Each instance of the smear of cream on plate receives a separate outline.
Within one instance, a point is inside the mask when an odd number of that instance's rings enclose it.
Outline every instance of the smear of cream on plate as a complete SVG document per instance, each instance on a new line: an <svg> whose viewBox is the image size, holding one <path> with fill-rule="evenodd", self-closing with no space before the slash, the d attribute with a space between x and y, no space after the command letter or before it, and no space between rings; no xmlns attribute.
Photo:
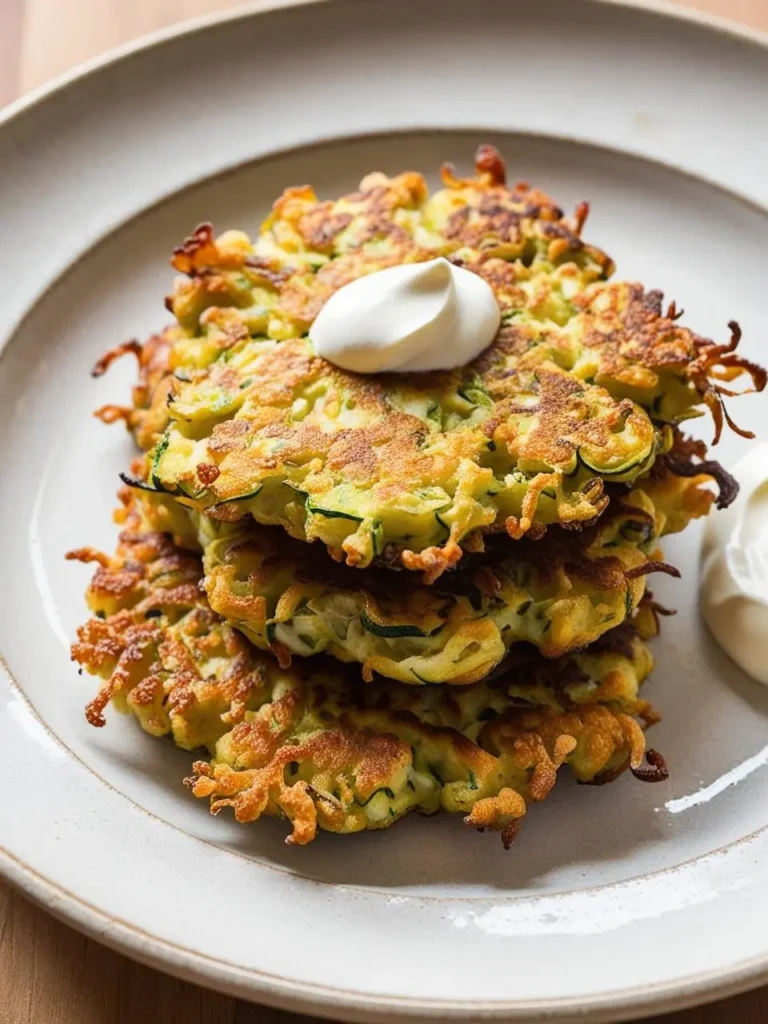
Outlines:
<svg viewBox="0 0 768 1024"><path fill-rule="evenodd" d="M711 516L707 523L702 558L702 575L700 599L702 614L714 637L731 658L754 679L768 685L768 443L754 447L732 470L740 486L739 495L729 508Z"/></svg>

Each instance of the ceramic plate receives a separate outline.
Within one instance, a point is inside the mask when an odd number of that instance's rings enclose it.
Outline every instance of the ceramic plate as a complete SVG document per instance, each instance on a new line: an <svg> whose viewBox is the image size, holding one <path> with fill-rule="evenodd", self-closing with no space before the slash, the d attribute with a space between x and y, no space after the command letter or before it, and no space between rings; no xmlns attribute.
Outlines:
<svg viewBox="0 0 768 1024"><path fill-rule="evenodd" d="M126 364L96 383L87 370L107 346L163 325L169 250L201 219L253 230L284 185L311 181L324 196L352 189L366 170L436 169L448 157L467 170L478 141L492 141L506 154L513 177L534 181L568 205L591 199L590 235L616 257L622 274L661 288L687 310L687 322L704 334L725 338L729 318L741 320L745 355L765 358L768 49L765 42L717 25L639 7L580 0L538 0L537 4L481 0L334 0L237 14L156 39L99 63L9 111L0 127L0 221L3 226L0 330L6 342L0 365L0 558L0 643L8 668L0 683L1 861L4 875L69 922L130 955L181 976L264 1002L352 1020L467 1019L607 1020L673 1008L768 981L768 691L744 678L708 640L696 613L699 530L692 528L666 548L684 580L653 582L660 600L679 609L655 648L659 664L647 691L666 716L652 737L672 765L669 784L582 788L562 780L551 799L531 813L519 842L507 855L496 837L471 833L458 820L413 818L384 833L321 838L309 848L288 848L280 821L239 828L225 814L215 819L179 785L191 758L115 714L101 733L87 727L81 709L95 686L69 663L68 645L84 615L83 591L90 570L62 560L65 550L87 543L112 549L111 510L117 474L130 455L128 439L90 417L95 406L124 399L134 367ZM768 437L767 400L752 396L737 403L738 421ZM730 435L718 455L730 465L749 444Z"/></svg>

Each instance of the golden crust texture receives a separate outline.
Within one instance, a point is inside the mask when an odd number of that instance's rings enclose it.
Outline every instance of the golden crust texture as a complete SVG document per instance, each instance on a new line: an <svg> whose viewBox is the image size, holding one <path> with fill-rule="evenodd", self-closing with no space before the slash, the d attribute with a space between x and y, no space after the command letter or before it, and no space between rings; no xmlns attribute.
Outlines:
<svg viewBox="0 0 768 1024"><path fill-rule="evenodd" d="M147 526L173 535L179 543L203 552L204 577L202 584L212 609L264 650L268 649L287 667L293 658L327 654L346 662L360 662L365 681L375 674L408 684L445 683L464 685L483 679L516 643L527 640L550 659L586 646L633 614L642 597L647 572L674 569L660 563L656 539L667 519L665 511L657 512L642 492L627 492L623 501L616 500L595 527L576 533L553 530L544 542L523 540L511 546L507 538L492 539L484 552L468 555L457 569L441 577L433 586L413 585L410 576L379 567L353 572L332 562L321 548L287 540L280 532L252 524L215 524L183 509L167 497L141 492L138 498L124 490L123 500L136 503Z"/></svg>
<svg viewBox="0 0 768 1024"><path fill-rule="evenodd" d="M194 554L175 547L166 536L144 531L134 510L127 510L118 554L111 559L85 548L72 556L100 563L87 597L97 615L79 630L72 657L104 682L88 709L89 722L102 726L108 702L134 714L146 730L157 736L170 734L183 749L207 748L213 759L196 761L189 785L196 796L211 799L213 812L231 806L240 821L252 821L264 814L286 817L292 824L291 842L307 843L319 828L345 833L386 827L411 810L461 812L470 826L499 830L507 843L513 838L529 802L544 799L554 784L558 769L566 762L581 781L604 781L628 767L643 777L644 732L636 718L650 724L657 716L638 695L639 684L652 666L648 650L630 625L608 634L588 652L548 663L524 643L489 681L455 691L440 687L414 688L391 683L362 685L334 667L307 674L282 669L213 613L197 585L202 570Z"/></svg>
<svg viewBox="0 0 768 1024"><path fill-rule="evenodd" d="M160 341L139 356L143 378L136 411L125 415L144 448L154 445L150 485L216 520L232 522L249 515L264 525L279 525L299 541L321 540L334 557L360 569L380 557L422 573L428 585L480 544L487 531L538 537L549 524L572 526L594 521L607 507L606 485L633 482L671 445L671 426L709 406L720 434L730 381L745 373L758 389L765 385L765 373L736 354L738 326L727 343L717 345L680 325L674 305L664 313L661 294L636 285L606 282L614 267L608 256L582 239L585 205L569 220L548 196L526 185L506 185L503 161L490 146L477 154L477 177L462 180L445 167L443 188L430 197L421 174L368 175L356 193L323 202L307 187L286 190L254 242L235 230L216 238L208 224L200 228L173 255L180 278L168 303L178 322L164 337L173 377L156 381L156 398L147 387ZM325 301L348 281L388 266L432 258L442 254L488 280L502 309L502 325L492 346L468 367L450 372L366 377L339 370L317 356L306 333Z"/></svg>

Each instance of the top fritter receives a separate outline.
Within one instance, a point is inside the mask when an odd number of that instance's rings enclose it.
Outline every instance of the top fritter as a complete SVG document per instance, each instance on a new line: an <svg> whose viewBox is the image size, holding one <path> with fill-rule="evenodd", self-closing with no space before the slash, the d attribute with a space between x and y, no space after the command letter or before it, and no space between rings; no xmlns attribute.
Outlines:
<svg viewBox="0 0 768 1024"><path fill-rule="evenodd" d="M587 205L568 220L546 195L523 184L507 187L502 159L490 146L477 153L477 178L462 180L443 167L444 188L429 198L423 176L409 171L394 178L372 173L362 181L359 191L335 201L319 201L310 187L286 190L254 243L234 230L216 239L206 224L174 254L173 264L182 274L168 303L180 326L173 334L170 420L155 448L149 484L216 519L232 521L249 514L260 523L281 525L296 538L322 541L336 558L358 567L376 560L424 572L428 583L460 559L463 549L479 550L484 532L505 531L514 538L540 535L547 524L575 525L595 519L607 505L603 481L632 483L671 444L670 426L710 408L721 432L723 383L746 372L758 388L766 383L762 372L734 354L738 327L727 344L717 345L678 325L675 309L662 313L662 295L633 284L607 284L612 260L580 237ZM451 372L367 377L340 370L317 356L307 335L313 320L333 292L363 274L441 255L480 275L493 287L503 323L492 345L472 364Z"/></svg>

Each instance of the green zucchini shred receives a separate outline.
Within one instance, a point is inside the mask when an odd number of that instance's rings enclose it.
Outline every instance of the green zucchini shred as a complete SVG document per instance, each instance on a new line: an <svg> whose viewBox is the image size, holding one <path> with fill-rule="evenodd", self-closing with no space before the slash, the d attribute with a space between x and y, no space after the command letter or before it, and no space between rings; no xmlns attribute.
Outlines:
<svg viewBox="0 0 768 1024"><path fill-rule="evenodd" d="M361 807L365 807L376 796L383 791L391 801L395 799L395 795L392 789L388 787L380 787L371 794L368 799L362 802L355 797L354 799L356 804Z"/></svg>
<svg viewBox="0 0 768 1024"><path fill-rule="evenodd" d="M340 510L328 509L313 505L310 498L307 498L306 507L308 513L321 515L329 519L338 518L345 519L359 523L363 522L363 517L344 512Z"/></svg>
<svg viewBox="0 0 768 1024"><path fill-rule="evenodd" d="M251 492L223 500L207 507L204 511L208 514L211 510L215 510L227 505L251 499L255 497L261 492L263 485L259 484L257 488Z"/></svg>
<svg viewBox="0 0 768 1024"><path fill-rule="evenodd" d="M375 622L370 619L363 613L360 614L361 622L365 630L373 635L385 638L418 637L425 637L429 635L416 626L407 624L386 626Z"/></svg>
<svg viewBox="0 0 768 1024"><path fill-rule="evenodd" d="M166 431L156 445L152 460L150 475L151 483L159 490L163 491L165 488L157 476L160 461L168 448L170 441L170 433Z"/></svg>

